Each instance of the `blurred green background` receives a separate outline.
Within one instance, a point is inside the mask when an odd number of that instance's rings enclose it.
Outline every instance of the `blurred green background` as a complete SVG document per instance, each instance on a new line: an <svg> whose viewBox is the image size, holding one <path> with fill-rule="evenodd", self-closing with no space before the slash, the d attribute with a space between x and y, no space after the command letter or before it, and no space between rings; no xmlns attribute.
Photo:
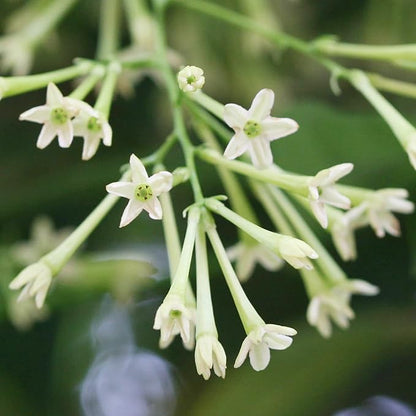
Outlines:
<svg viewBox="0 0 416 416"><path fill-rule="evenodd" d="M112 357L130 357L128 368L134 368L140 357L149 357L150 374L146 364L137 371L148 385L164 375L175 387L163 385L165 405L137 414L138 405L129 413L121 408L105 414L123 415L174 414L186 416L211 415L330 416L341 409L356 406L372 395L388 395L416 407L415 379L416 367L415 215L401 218L403 237L378 240L369 229L357 232L359 260L343 265L326 234L316 230L350 277L364 279L379 286L382 293L375 298L353 299L357 317L348 331L336 330L331 340L324 340L306 322L305 313L308 301L299 274L287 267L275 274L258 269L244 288L265 321L280 323L299 329L293 345L288 351L273 352L270 366L259 374L246 364L236 371L231 366L245 335L215 261L211 261L213 299L220 337L228 356L227 379L203 381L195 372L193 354L183 349L178 340L164 352L157 348L158 333L152 329L154 313L169 287L161 224L144 215L121 231L117 225L125 203L120 202L91 236L79 257L76 285L60 282L48 298L50 318L26 331L19 331L10 323L5 309L10 295L5 287L20 269L10 259L10 247L30 237L31 223L42 214L51 218L58 229L77 226L104 195L105 185L119 177L119 168L133 152L142 157L153 151L170 131L171 121L165 94L153 79L146 77L136 86L134 97L115 99L110 119L114 134L112 148L101 148L89 163L80 161L81 141L76 141L70 149L62 150L54 143L42 152L34 146L40 126L17 121L20 112L44 102L44 90L0 101L0 262L2 287L0 309L0 415L82 416L80 395L86 408L95 408L86 390L86 380L98 380L105 375L91 367ZM373 188L402 186L410 191L410 199L416 201L416 174L386 124L355 91L342 83L342 95L336 98L329 90L327 72L306 58L289 51L280 51L232 27L175 7L169 14L169 45L183 56L184 63L203 67L206 75L206 92L222 102L237 102L247 107L258 90L267 86L277 92L274 114L296 119L301 127L298 133L274 145L276 160L285 168L307 174L341 162L354 162L355 169L346 182ZM288 32L308 40L329 32L351 42L386 44L415 42L416 3L412 0L290 1L268 1L275 20ZM94 2L79 2L59 28L55 41L38 52L33 73L69 65L74 56L94 56L97 11ZM143 261L125 266L113 263L113 278L98 265L85 265L99 253L114 258L133 258ZM416 75L380 64L345 61L349 64L411 81ZM180 213L192 201L187 184L171 192L183 236L184 226ZM216 178L203 163L199 168L206 195L223 192ZM416 122L415 101L388 96L409 120ZM3 24L9 12L22 2L0 1L0 20ZM236 231L225 226L220 231L226 245L236 242ZM178 151L168 156L168 169L184 163ZM244 12L244 1L228 0L220 3ZM116 291L128 278L134 294ZM99 322L113 316L113 323L101 330ZM117 307L105 293L119 294ZM155 358L149 351L170 362L167 368ZM131 387L138 383L134 378L120 378ZM62 90L70 93L72 85L63 83ZM137 397L120 389L122 397Z"/></svg>

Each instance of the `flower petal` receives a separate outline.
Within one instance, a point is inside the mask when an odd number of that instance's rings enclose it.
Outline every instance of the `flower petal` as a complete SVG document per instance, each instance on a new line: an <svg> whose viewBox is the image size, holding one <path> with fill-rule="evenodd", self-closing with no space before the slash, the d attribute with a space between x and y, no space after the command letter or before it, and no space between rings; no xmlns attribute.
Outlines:
<svg viewBox="0 0 416 416"><path fill-rule="evenodd" d="M136 185L130 182L115 182L107 185L106 188L107 192L108 192L112 194L130 199L133 199L135 191Z"/></svg>
<svg viewBox="0 0 416 416"><path fill-rule="evenodd" d="M283 118L267 117L261 124L261 133L264 138L270 141L278 139L284 137L293 133L297 131L299 127L298 123L293 120L289 118Z"/></svg>
<svg viewBox="0 0 416 416"><path fill-rule="evenodd" d="M234 368L238 368L242 365L246 358L250 350L251 346L251 341L246 337L243 342L237 357L234 364Z"/></svg>
<svg viewBox="0 0 416 416"><path fill-rule="evenodd" d="M133 182L138 183L147 183L148 179L148 176L145 168L143 164L138 157L133 154L130 157L130 165L132 173L132 178Z"/></svg>
<svg viewBox="0 0 416 416"><path fill-rule="evenodd" d="M158 196L162 193L168 192L172 188L173 180L173 175L169 172L165 171L161 171L153 175L149 178L148 183L151 186L153 193L154 196Z"/></svg>
<svg viewBox="0 0 416 416"><path fill-rule="evenodd" d="M270 115L271 110L273 106L274 100L274 92L269 89L263 89L259 91L253 100L251 107L248 111L248 115L249 119L252 119L257 121L261 121Z"/></svg>
<svg viewBox="0 0 416 416"><path fill-rule="evenodd" d="M56 127L47 121L42 128L38 138L36 146L40 149L44 149L46 147L52 142L55 137L57 133Z"/></svg>
<svg viewBox="0 0 416 416"><path fill-rule="evenodd" d="M59 146L63 148L69 148L73 140L73 127L71 122L67 121L66 123L59 127L58 132L58 138Z"/></svg>
<svg viewBox="0 0 416 416"><path fill-rule="evenodd" d="M236 104L226 104L224 108L224 113L223 118L227 125L234 129L234 130L238 130L243 129L245 125L248 120L248 111L242 107Z"/></svg>
<svg viewBox="0 0 416 416"><path fill-rule="evenodd" d="M158 220L162 219L163 214L161 205L159 201L156 197L154 197L144 203L143 204L143 209L145 209L149 214L150 218L157 220Z"/></svg>
<svg viewBox="0 0 416 416"><path fill-rule="evenodd" d="M234 135L228 144L224 152L224 157L228 159L234 159L238 157L244 153L248 148L250 144L250 139L248 139L246 135L241 131Z"/></svg>
<svg viewBox="0 0 416 416"><path fill-rule="evenodd" d="M54 83L50 82L48 85L47 89L47 93L46 104L51 107L55 107L62 106L63 102L63 96L59 89L58 88Z"/></svg>
<svg viewBox="0 0 416 416"><path fill-rule="evenodd" d="M102 121L102 130L103 138L102 136L103 144L106 146L111 146L112 144L112 129L109 123L105 121Z"/></svg>
<svg viewBox="0 0 416 416"><path fill-rule="evenodd" d="M249 145L249 151L253 165L259 169L263 169L268 167L273 164L273 155L271 150L269 141L266 140L261 137L257 137L250 140Z"/></svg>
<svg viewBox="0 0 416 416"><path fill-rule="evenodd" d="M19 116L19 120L25 120L43 124L44 123L48 120L50 119L51 109L49 106L43 105L42 106L38 106L30 109L24 112Z"/></svg>
<svg viewBox="0 0 416 416"><path fill-rule="evenodd" d="M98 149L100 141L100 139L96 136L92 137L88 137L84 138L84 142L82 154L82 160L88 160L92 158L96 153Z"/></svg>
<svg viewBox="0 0 416 416"><path fill-rule="evenodd" d="M260 342L258 345L252 344L251 348L249 353L250 363L254 370L259 371L264 370L270 362L270 351L268 346L264 342Z"/></svg>
<svg viewBox="0 0 416 416"><path fill-rule="evenodd" d="M119 227L123 227L127 225L131 222L140 214L143 209L143 203L139 201L133 199L131 200L130 200L125 209L122 216Z"/></svg>

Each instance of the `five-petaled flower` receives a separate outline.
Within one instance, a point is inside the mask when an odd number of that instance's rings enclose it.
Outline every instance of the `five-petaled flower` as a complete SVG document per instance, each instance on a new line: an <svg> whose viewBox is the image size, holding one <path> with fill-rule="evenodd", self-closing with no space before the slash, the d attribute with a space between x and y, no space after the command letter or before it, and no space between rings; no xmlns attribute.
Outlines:
<svg viewBox="0 0 416 416"><path fill-rule="evenodd" d="M258 168L266 168L273 164L273 157L270 145L271 141L284 137L295 132L298 128L298 124L293 119L271 117L270 114L274 101L274 94L272 90L268 89L262 89L255 97L249 110L247 110L236 104L226 104L224 110L224 120L235 132L235 133L225 150L224 156L229 159L234 159L248 151L254 165Z"/></svg>
<svg viewBox="0 0 416 416"><path fill-rule="evenodd" d="M325 208L325 204L344 209L349 209L351 203L349 199L338 191L335 186L336 181L348 174L353 170L353 163L344 163L322 170L309 181L309 200L312 211L322 227L326 228L328 225L328 220Z"/></svg>
<svg viewBox="0 0 416 416"><path fill-rule="evenodd" d="M312 297L307 310L307 319L311 326L315 326L323 337L328 338L332 334L331 319L341 328L348 328L350 320L354 318L354 312L349 305L352 294L366 295L370 296L378 294L379 288L363 280L356 279L354 280L347 280L335 285L327 290Z"/></svg>
<svg viewBox="0 0 416 416"><path fill-rule="evenodd" d="M130 166L132 178L131 182L116 182L106 185L107 192L126 198L130 200L125 209L121 218L120 227L126 226L138 216L144 208L152 219L162 219L162 209L159 201L157 198L161 193L168 192L172 187L173 177L171 173L166 171L159 172L149 177L143 164L133 153L130 157Z"/></svg>
<svg viewBox="0 0 416 416"><path fill-rule="evenodd" d="M287 348L291 345L293 340L291 337L297 334L296 330L289 327L272 324L265 324L259 326L251 331L247 336L243 342L239 353L236 359L234 366L236 368L240 367L248 355L250 360L250 363L254 370L260 371L266 368L270 360L270 349L283 350Z"/></svg>
<svg viewBox="0 0 416 416"><path fill-rule="evenodd" d="M49 145L56 136L58 137L59 146L65 148L69 147L73 140L73 130L72 119L82 111L88 111L89 105L78 99L68 97L64 97L56 85L52 83L48 83L47 92L46 104L29 109L20 115L19 119L35 122L43 125L37 141L37 147L43 149Z"/></svg>
<svg viewBox="0 0 416 416"><path fill-rule="evenodd" d="M73 121L74 136L79 136L83 137L84 141L82 156L82 160L90 160L95 154L99 146L101 138L105 146L111 146L112 142L112 130L110 125L104 116L91 107L88 111L82 111Z"/></svg>

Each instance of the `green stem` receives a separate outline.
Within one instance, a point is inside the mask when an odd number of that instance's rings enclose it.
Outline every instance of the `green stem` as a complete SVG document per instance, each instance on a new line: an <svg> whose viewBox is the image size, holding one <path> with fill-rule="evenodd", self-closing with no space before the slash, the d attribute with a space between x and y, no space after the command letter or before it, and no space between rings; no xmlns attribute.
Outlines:
<svg viewBox="0 0 416 416"><path fill-rule="evenodd" d="M108 120L110 111L110 110L114 95L115 89L119 75L121 71L120 63L116 62L112 62L107 68L107 72L105 77L99 94L96 102L94 108L98 111Z"/></svg>
<svg viewBox="0 0 416 416"><path fill-rule="evenodd" d="M0 98L8 97L43 88L47 86L49 82L58 83L76 78L76 77L84 75L88 73L93 69L95 64L85 61L84 62L66 68L34 75L11 77L0 77Z"/></svg>
<svg viewBox="0 0 416 416"><path fill-rule="evenodd" d="M107 195L101 202L73 232L57 247L52 251L43 257L42 257L41 261L45 262L50 268L53 274L57 274L68 261L74 253L85 241L107 214L115 204L120 197L112 195ZM121 182L130 178L130 172L126 172L121 178Z"/></svg>
<svg viewBox="0 0 416 416"><path fill-rule="evenodd" d="M69 96L76 99L83 100L91 92L98 82L105 74L105 70L103 66L97 65L91 72L77 87Z"/></svg>
<svg viewBox="0 0 416 416"><path fill-rule="evenodd" d="M146 6L143 0L124 0L124 6L126 18L132 42L139 43L141 39L140 38L140 33L138 29L139 25L143 24L143 17L147 17L150 18L149 11Z"/></svg>
<svg viewBox="0 0 416 416"><path fill-rule="evenodd" d="M103 60L112 59L118 47L119 39L120 8L120 0L101 0L100 19L99 24L98 41L96 55L97 59Z"/></svg>
<svg viewBox="0 0 416 416"><path fill-rule="evenodd" d="M173 115L174 131L177 136L183 150L186 164L190 172L190 181L196 202L201 202L204 198L197 174L194 157L194 148L187 133L184 121L182 110L179 101L180 91L177 83L176 78L169 65L167 57L167 52L166 37L164 29L164 7L157 7L157 50L159 57L162 72L164 76L170 102L173 109Z"/></svg>
<svg viewBox="0 0 416 416"><path fill-rule="evenodd" d="M224 115L224 105L220 103L211 97L199 90L198 92L188 94L191 99L213 114L217 117L222 120Z"/></svg>
<svg viewBox="0 0 416 416"><path fill-rule="evenodd" d="M416 84L411 83L389 78L376 74L367 74L368 77L372 85L379 90L380 90L412 98L416 98Z"/></svg>
<svg viewBox="0 0 416 416"><path fill-rule="evenodd" d="M264 322L255 309L249 300L242 287L227 256L226 251L216 230L214 227L210 227L207 231L208 236L217 258L238 312L246 333L248 334L259 325L263 325Z"/></svg>

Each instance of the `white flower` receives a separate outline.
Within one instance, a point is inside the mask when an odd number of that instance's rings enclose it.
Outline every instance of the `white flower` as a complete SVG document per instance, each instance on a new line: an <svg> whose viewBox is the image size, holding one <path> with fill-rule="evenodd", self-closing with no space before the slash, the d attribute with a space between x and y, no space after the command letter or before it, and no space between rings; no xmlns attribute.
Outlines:
<svg viewBox="0 0 416 416"><path fill-rule="evenodd" d="M186 306L182 299L173 295L168 295L158 309L156 313L153 329L160 330L160 348L166 348L172 341L177 334L179 333L185 346L189 349L193 345L195 337L195 310Z"/></svg>
<svg viewBox="0 0 416 416"><path fill-rule="evenodd" d="M47 293L52 281L52 274L50 268L41 262L38 262L27 267L22 271L18 275L9 285L9 289L16 290L23 288L18 298L18 301L24 300L30 297L34 297L36 305L39 309L43 306Z"/></svg>
<svg viewBox="0 0 416 416"><path fill-rule="evenodd" d="M205 380L209 380L211 373L212 368L218 377L225 378L226 364L226 354L221 344L214 335L205 334L197 338L195 352L195 362L198 375L202 375Z"/></svg>
<svg viewBox="0 0 416 416"><path fill-rule="evenodd" d="M312 211L323 228L326 228L328 224L328 220L325 208L325 204L331 205L343 209L348 209L351 203L349 199L338 191L335 186L335 182L346 175L351 172L353 168L353 164L349 163L344 163L322 170L309 181L309 200Z"/></svg>
<svg viewBox="0 0 416 416"><path fill-rule="evenodd" d="M399 220L391 213L394 212L405 214L411 214L414 210L414 206L413 202L407 200L408 194L407 190L399 188L385 189L373 192L370 198L350 211L357 216L363 225L370 224L379 238L384 237L386 233L398 237L401 233Z"/></svg>
<svg viewBox="0 0 416 416"><path fill-rule="evenodd" d="M341 328L347 328L350 320L354 318L354 313L349 305L352 294L370 295L369 296L378 294L379 290L377 287L363 280L347 280L312 298L307 309L307 319L310 325L315 326L323 337L327 338L332 334L331 319Z"/></svg>
<svg viewBox="0 0 416 416"><path fill-rule="evenodd" d="M120 227L126 226L138 216L144 208L152 219L162 219L162 209L159 201L157 198L161 193L168 192L172 187L173 178L171 173L165 171L159 172L149 177L143 164L133 153L130 157L130 165L132 177L132 182L116 182L106 185L107 192L126 198L130 200L125 209L121 218Z"/></svg>
<svg viewBox="0 0 416 416"><path fill-rule="evenodd" d="M258 263L269 271L276 271L284 264L281 258L268 248L254 241L252 244L242 241L227 249L227 254L230 261L236 261L236 272L240 281L245 281L253 274L256 264Z"/></svg>
<svg viewBox="0 0 416 416"><path fill-rule="evenodd" d="M87 104L79 100L68 97L64 97L55 84L49 83L47 89L47 96L45 105L35 107L26 111L20 115L19 119L31 121L42 124L43 126L37 141L37 147L42 149L49 145L57 135L60 147L66 148L71 145L73 138L73 131L72 118L76 116L79 112L89 107Z"/></svg>
<svg viewBox="0 0 416 416"><path fill-rule="evenodd" d="M270 114L274 101L274 94L272 90L268 89L262 89L256 96L253 101L249 110L247 110L236 104L226 104L224 110L224 120L235 132L235 133L225 150L224 156L229 159L235 159L247 151L249 152L253 164L258 168L265 168L270 166L273 162L273 157L270 146L271 141L281 138L293 133L298 129L298 125L294 120L287 118L279 118L271 117Z"/></svg>
<svg viewBox="0 0 416 416"><path fill-rule="evenodd" d="M270 349L283 350L289 347L292 343L293 339L289 337L296 335L297 331L293 328L271 324L264 324L252 330L247 336L243 342L239 353L236 359L234 366L236 368L240 367L249 354L250 363L254 370L260 371L266 368L270 360Z"/></svg>
<svg viewBox="0 0 416 416"><path fill-rule="evenodd" d="M84 141L82 156L82 160L90 160L96 153L101 140L105 146L111 146L112 142L112 130L110 125L104 116L90 106L90 111L83 111L72 121L73 127L73 132L74 136L79 136L83 137Z"/></svg>
<svg viewBox="0 0 416 416"><path fill-rule="evenodd" d="M205 82L205 78L203 75L203 71L201 68L194 66L187 66L180 70L177 76L179 86L182 91L187 92L194 92L198 90L202 89Z"/></svg>

